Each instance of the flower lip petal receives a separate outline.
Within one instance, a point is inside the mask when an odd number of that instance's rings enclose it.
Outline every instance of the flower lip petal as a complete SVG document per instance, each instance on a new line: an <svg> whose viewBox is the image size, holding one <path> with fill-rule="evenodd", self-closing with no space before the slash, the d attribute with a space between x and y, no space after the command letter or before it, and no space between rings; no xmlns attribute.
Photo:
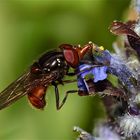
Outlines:
<svg viewBox="0 0 140 140"><path fill-rule="evenodd" d="M101 81L107 78L107 73L106 75L107 67L108 66L104 66L100 67L96 67L93 69L94 81L95 83L99 81Z"/></svg>

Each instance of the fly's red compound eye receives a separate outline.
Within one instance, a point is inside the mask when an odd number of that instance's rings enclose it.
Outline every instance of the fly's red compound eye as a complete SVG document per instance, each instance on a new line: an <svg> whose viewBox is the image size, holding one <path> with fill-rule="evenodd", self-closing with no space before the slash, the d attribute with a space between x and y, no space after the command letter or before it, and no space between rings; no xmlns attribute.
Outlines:
<svg viewBox="0 0 140 140"><path fill-rule="evenodd" d="M66 44L61 45L60 47L63 51L63 52L65 59L70 66L74 68L75 67L78 65L79 61L79 56L77 51L72 45Z"/></svg>
<svg viewBox="0 0 140 140"><path fill-rule="evenodd" d="M71 45L68 44L64 44L59 47L63 50L63 52L65 59L70 66L74 68L78 66L79 62L90 48L91 48L91 45L85 45L83 48L79 47L75 47Z"/></svg>

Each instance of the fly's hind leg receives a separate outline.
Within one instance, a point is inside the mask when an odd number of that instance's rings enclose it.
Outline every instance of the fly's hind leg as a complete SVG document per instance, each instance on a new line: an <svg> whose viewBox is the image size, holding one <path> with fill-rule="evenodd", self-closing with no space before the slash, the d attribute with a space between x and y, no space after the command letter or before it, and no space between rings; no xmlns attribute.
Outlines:
<svg viewBox="0 0 140 140"><path fill-rule="evenodd" d="M55 92L56 102L56 106L57 110L61 109L62 105L63 106L67 99L69 93L76 93L79 91L77 90L70 90L66 92L65 91L65 95L62 101L60 102L59 92L58 87L58 86L55 82L51 84L55 87Z"/></svg>

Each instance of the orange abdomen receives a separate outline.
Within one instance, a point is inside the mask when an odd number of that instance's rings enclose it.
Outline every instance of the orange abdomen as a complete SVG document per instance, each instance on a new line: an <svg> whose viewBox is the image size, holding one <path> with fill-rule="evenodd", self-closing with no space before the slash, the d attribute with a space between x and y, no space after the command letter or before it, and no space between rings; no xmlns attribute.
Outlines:
<svg viewBox="0 0 140 140"><path fill-rule="evenodd" d="M28 98L30 102L35 108L39 109L43 109L45 107L46 103L45 99L46 91L46 87L42 86L38 86L34 88L28 93Z"/></svg>

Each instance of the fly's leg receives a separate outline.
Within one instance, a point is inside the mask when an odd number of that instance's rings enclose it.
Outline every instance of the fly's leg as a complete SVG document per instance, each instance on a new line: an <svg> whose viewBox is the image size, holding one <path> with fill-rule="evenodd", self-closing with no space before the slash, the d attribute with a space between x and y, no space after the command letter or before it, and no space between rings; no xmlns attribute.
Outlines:
<svg viewBox="0 0 140 140"><path fill-rule="evenodd" d="M70 90L66 92L64 97L62 101L60 103L59 92L58 87L56 83L53 83L53 84L55 88L55 92L56 102L56 106L57 110L61 109L61 108L64 104L65 103L69 93L76 93L79 91L75 90Z"/></svg>

